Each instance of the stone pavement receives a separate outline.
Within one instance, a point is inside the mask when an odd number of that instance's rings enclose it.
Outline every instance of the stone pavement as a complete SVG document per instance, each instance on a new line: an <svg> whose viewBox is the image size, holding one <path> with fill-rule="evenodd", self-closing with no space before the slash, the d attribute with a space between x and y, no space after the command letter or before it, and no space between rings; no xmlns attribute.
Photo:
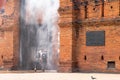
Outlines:
<svg viewBox="0 0 120 80"><path fill-rule="evenodd" d="M0 80L120 80L120 74L114 74L100 73L0 73ZM95 78L97 79L92 79L91 77L92 76Z"/></svg>

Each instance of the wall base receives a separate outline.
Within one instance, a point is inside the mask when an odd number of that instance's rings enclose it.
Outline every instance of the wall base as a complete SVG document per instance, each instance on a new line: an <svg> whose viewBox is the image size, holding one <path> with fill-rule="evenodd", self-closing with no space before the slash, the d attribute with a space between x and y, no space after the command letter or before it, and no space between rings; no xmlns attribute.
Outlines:
<svg viewBox="0 0 120 80"><path fill-rule="evenodd" d="M60 62L59 68L58 72L72 72L72 62L68 62L70 61L66 62Z"/></svg>

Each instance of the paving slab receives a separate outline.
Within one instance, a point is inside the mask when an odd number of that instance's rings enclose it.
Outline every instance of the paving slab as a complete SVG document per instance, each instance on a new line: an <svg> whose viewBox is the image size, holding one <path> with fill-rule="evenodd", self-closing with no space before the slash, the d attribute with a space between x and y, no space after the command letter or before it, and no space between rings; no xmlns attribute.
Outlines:
<svg viewBox="0 0 120 80"><path fill-rule="evenodd" d="M114 74L100 73L0 73L0 80L120 80L120 74Z"/></svg>

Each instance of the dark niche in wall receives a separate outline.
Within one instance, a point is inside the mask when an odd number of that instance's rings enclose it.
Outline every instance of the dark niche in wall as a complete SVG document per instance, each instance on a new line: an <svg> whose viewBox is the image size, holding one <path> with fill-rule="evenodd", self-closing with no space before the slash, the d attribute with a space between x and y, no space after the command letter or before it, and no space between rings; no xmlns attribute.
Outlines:
<svg viewBox="0 0 120 80"><path fill-rule="evenodd" d="M86 45L89 46L104 46L105 44L105 31L89 31L87 32L86 33Z"/></svg>
<svg viewBox="0 0 120 80"><path fill-rule="evenodd" d="M107 68L110 69L114 69L115 67L115 61L108 61L107 64Z"/></svg>

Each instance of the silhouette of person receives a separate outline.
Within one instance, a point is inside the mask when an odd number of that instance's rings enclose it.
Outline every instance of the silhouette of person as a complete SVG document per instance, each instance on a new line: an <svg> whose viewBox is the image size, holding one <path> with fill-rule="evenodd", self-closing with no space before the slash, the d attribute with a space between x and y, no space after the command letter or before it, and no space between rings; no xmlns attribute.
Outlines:
<svg viewBox="0 0 120 80"><path fill-rule="evenodd" d="M46 70L47 62L47 51L44 51L42 54L42 69L44 73L45 68Z"/></svg>
<svg viewBox="0 0 120 80"><path fill-rule="evenodd" d="M41 62L41 57L42 51L40 50L36 53L35 58L35 64L34 68L35 72L36 72Z"/></svg>

